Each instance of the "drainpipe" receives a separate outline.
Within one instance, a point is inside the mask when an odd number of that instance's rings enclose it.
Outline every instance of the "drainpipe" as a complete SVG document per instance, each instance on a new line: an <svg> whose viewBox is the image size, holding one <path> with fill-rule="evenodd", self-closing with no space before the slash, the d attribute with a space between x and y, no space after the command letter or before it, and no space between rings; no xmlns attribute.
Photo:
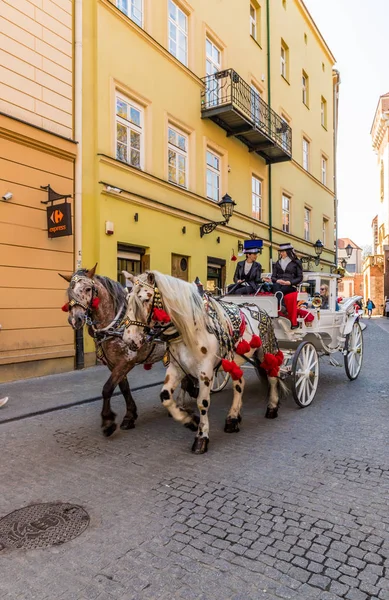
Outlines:
<svg viewBox="0 0 389 600"><path fill-rule="evenodd" d="M75 235L74 239L75 251L75 270L81 268L82 264L82 74L83 49L82 44L82 0L75 0L75 18L74 25L75 29L74 44L74 67L75 71L74 80L74 105L75 117L74 134L76 142L78 143L75 164L75 183L74 206L74 223Z"/></svg>
<svg viewBox="0 0 389 600"><path fill-rule="evenodd" d="M333 69L333 78L334 82L333 89L334 117L334 138L333 142L334 152L334 207L335 229L335 265L338 266L338 207L337 184L337 147L338 125L338 108L339 96L340 74L337 69Z"/></svg>
<svg viewBox="0 0 389 600"><path fill-rule="evenodd" d="M270 45L270 0L266 0L267 26L267 83L268 83L267 87L268 93L267 95L269 108L271 108L271 68ZM272 165L268 163L268 192L269 214L269 240L270 244L269 248L270 268L270 273L272 270L273 242L272 221Z"/></svg>
<svg viewBox="0 0 389 600"><path fill-rule="evenodd" d="M77 143L77 151L74 174L75 179L74 190L74 238L75 270L81 268L82 264L82 74L83 58L82 35L82 0L75 0L74 9L74 116L74 136ZM75 369L84 369L84 346L83 329L75 331Z"/></svg>

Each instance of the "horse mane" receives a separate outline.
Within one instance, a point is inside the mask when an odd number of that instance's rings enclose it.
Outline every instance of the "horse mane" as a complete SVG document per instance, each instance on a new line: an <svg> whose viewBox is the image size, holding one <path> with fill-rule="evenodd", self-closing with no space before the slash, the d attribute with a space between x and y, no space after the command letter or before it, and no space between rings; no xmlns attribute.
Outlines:
<svg viewBox="0 0 389 600"><path fill-rule="evenodd" d="M111 298L115 314L116 314L121 306L126 303L126 299L127 293L125 289L120 283L109 278L105 276L95 275L94 280L98 281L106 290ZM88 272L88 269L79 269L73 274L80 276L86 276ZM71 286L68 289L70 299L73 297Z"/></svg>

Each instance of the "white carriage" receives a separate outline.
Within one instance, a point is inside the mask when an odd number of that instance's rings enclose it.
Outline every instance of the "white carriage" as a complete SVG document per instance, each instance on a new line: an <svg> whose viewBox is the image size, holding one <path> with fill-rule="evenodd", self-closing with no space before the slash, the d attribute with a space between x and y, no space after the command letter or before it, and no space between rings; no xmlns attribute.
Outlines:
<svg viewBox="0 0 389 600"><path fill-rule="evenodd" d="M338 352L342 354L347 377L352 381L357 378L361 369L363 358L363 336L358 314L355 310L355 304L361 297L356 295L337 304L337 275L318 272L305 272L303 281L299 288L298 300L307 304L305 311L310 317L304 316L298 317L298 328L292 330L290 319L279 315L282 295L225 296L223 300L237 304L254 303L269 314L273 319L276 335L280 348L284 354L284 360L280 372L281 377L292 376L292 393L297 404L301 407L309 406L314 398L317 390L320 370L319 357L329 356L332 366L342 366L333 355ZM329 295L328 309L316 305L315 298L319 298L320 286L328 285ZM219 391L228 383L225 373L219 371L215 376L213 391Z"/></svg>

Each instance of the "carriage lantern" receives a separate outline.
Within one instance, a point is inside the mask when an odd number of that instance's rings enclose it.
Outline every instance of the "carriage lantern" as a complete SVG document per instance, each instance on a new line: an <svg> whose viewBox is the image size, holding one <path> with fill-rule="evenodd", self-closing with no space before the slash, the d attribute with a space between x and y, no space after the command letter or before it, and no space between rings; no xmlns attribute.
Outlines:
<svg viewBox="0 0 389 600"><path fill-rule="evenodd" d="M200 236L202 237L206 234L210 233L219 225L227 225L234 211L234 208L236 204L228 194L225 194L222 199L217 205L220 209L223 217L225 220L221 222L214 222L206 223L200 226Z"/></svg>

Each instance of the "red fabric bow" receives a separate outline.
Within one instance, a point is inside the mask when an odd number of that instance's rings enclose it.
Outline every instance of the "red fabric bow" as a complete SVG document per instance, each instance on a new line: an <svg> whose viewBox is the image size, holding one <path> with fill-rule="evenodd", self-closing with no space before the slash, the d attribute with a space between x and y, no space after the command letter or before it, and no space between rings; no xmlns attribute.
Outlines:
<svg viewBox="0 0 389 600"><path fill-rule="evenodd" d="M239 367L234 361L229 361L223 358L222 363L222 367L225 372L230 373L231 377L234 381L241 379L243 375L243 372Z"/></svg>
<svg viewBox="0 0 389 600"><path fill-rule="evenodd" d="M250 344L245 340L242 340L237 344L236 349L236 353L240 355L244 355L245 354L251 350Z"/></svg>
<svg viewBox="0 0 389 600"><path fill-rule="evenodd" d="M153 365L150 363L145 363L143 366L144 370L151 370L151 369Z"/></svg>
<svg viewBox="0 0 389 600"><path fill-rule="evenodd" d="M62 311L65 312L69 312L69 303L65 303L67 304L64 304L61 308Z"/></svg>
<svg viewBox="0 0 389 600"><path fill-rule="evenodd" d="M153 312L153 316L156 321L164 323L168 323L171 321L170 317L163 309L155 308L154 308Z"/></svg>

